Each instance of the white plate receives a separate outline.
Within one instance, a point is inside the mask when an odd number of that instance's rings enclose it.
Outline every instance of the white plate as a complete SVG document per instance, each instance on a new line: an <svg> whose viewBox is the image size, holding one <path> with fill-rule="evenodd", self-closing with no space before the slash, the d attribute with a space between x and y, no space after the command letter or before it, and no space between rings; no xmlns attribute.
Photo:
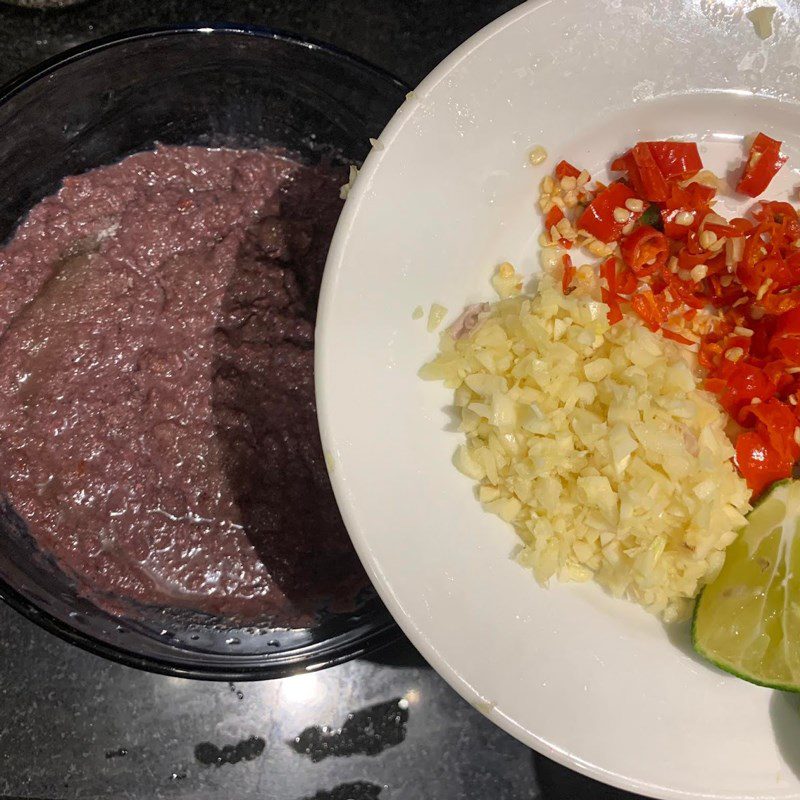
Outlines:
<svg viewBox="0 0 800 800"><path fill-rule="evenodd" d="M660 798L800 798L800 716L792 698L730 678L693 656L686 629L670 632L634 605L610 599L594 586L554 585L545 590L508 558L516 540L511 528L480 510L471 483L450 464L460 435L449 430L450 391L417 379L417 368L435 352L436 338L410 317L415 307L441 301L454 317L463 304L493 297L488 281L493 266L508 258L527 274L537 269L537 184L546 169L563 157L596 173L620 150L638 139L686 136L699 139L708 164L720 170L741 163L741 137L761 129L785 141L790 162L769 194L787 196L800 166L800 47L797 3L776 0L775 36L762 42L744 15L754 4L735 0L554 0L520 6L472 38L433 72L394 117L367 161L346 205L328 259L317 331L317 391L322 434L338 502L357 550L385 603L411 640L449 683L497 724L536 750L593 778ZM532 145L543 144L552 156L541 169L526 164Z"/></svg>

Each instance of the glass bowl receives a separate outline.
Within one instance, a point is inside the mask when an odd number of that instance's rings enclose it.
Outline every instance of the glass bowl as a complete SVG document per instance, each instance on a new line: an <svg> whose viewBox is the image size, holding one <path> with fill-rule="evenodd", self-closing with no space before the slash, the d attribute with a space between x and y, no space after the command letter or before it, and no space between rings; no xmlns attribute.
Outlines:
<svg viewBox="0 0 800 800"><path fill-rule="evenodd" d="M408 88L389 74L334 48L271 31L231 25L137 31L93 42L48 61L0 90L0 172L5 190L0 197L0 239L7 240L23 216L37 202L57 190L63 177L113 162L159 143L246 147L272 145L288 149L311 163L324 159L360 163L389 118L404 99ZM80 595L71 580L39 549L6 499L0 497L0 597L25 616L71 643L128 665L177 676L225 680L261 679L329 666L384 645L396 635L396 626L374 592L367 592L352 613L320 613L312 625L299 629L242 627L163 609L144 610L134 618L111 616Z"/></svg>

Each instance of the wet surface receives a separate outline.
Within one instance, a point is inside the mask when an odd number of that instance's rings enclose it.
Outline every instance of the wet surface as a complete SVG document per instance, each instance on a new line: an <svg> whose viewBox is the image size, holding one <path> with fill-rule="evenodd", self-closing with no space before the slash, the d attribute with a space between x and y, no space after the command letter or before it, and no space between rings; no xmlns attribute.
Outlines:
<svg viewBox="0 0 800 800"><path fill-rule="evenodd" d="M194 750L195 759L202 765L219 767L225 764L236 764L242 761L251 761L262 755L266 745L265 740L260 737L252 736L233 745L226 745L220 747L208 742L203 742L197 745Z"/></svg>
<svg viewBox="0 0 800 800"><path fill-rule="evenodd" d="M256 683L210 683L153 675L117 665L68 646L0 604L0 754L0 798L151 800L374 800L630 800L633 796L601 786L538 756L500 730L447 687L405 640L372 656L320 672Z"/></svg>
<svg viewBox="0 0 800 800"><path fill-rule="evenodd" d="M328 791L323 790L318 792L311 798L305 798L302 800L377 800L385 787L362 781L342 784Z"/></svg>
<svg viewBox="0 0 800 800"><path fill-rule="evenodd" d="M634 796L590 781L537 755L504 733L458 697L426 664L407 642L324 672L254 684L205 683L148 674L113 664L64 644L0 604L0 798L151 800L426 800L632 800ZM517 0L413 0L129 0L92 0L75 8L56 12L35 12L0 5L0 80L7 80L23 68L86 40L131 28L179 22L235 21L277 28L325 40L375 62L414 85L456 45L515 4ZM408 702L404 724L359 730L372 744L359 746L346 756L342 736L366 710L390 706L402 698ZM254 737L265 742L261 755L216 767L196 760L197 745L210 744L204 754L217 756ZM338 748L337 757L313 758L293 746L304 733L307 739Z"/></svg>
<svg viewBox="0 0 800 800"><path fill-rule="evenodd" d="M373 756L401 743L405 740L409 703L406 698L398 698L393 700L350 713L341 728L332 730L326 726L315 726L307 728L291 742L292 748L298 753L309 756L315 763L331 756L342 757L360 754Z"/></svg>

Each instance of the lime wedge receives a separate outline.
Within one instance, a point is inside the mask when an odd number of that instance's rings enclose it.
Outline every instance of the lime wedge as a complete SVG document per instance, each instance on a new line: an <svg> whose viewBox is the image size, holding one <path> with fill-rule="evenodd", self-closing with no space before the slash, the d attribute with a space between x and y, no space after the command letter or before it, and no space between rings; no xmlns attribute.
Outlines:
<svg viewBox="0 0 800 800"><path fill-rule="evenodd" d="M800 691L800 491L800 480L775 483L748 516L748 522L735 542L728 548L724 565L718 578L704 589L696 604L693 625L693 643L697 652L721 668L751 682L787 691Z"/></svg>

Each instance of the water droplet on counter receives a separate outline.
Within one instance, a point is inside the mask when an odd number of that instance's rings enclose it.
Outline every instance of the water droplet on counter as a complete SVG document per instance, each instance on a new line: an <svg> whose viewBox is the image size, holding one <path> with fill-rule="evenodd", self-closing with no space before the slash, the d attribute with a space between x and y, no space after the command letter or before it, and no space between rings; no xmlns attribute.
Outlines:
<svg viewBox="0 0 800 800"><path fill-rule="evenodd" d="M365 781L353 781L355 782L341 783L329 790L323 790L316 792L312 798L305 798L305 800L379 800L383 790L390 788L386 784L380 785Z"/></svg>
<svg viewBox="0 0 800 800"><path fill-rule="evenodd" d="M374 705L348 714L344 723L340 729L332 729L327 726L314 726L307 728L289 744L297 753L309 756L313 762L318 762L330 756L340 757L358 754L369 755L376 755L404 741L409 714L407 701L402 697L390 701Z"/></svg>
<svg viewBox="0 0 800 800"><path fill-rule="evenodd" d="M243 700L244 696L243 692L241 690L237 690L235 684L230 681L228 685L231 692L235 693L239 700Z"/></svg>
<svg viewBox="0 0 800 800"><path fill-rule="evenodd" d="M253 760L263 753L266 745L265 740L260 737L253 736L241 741L234 745L226 745L221 748L209 742L204 742L197 745L194 750L196 760L204 765L219 767L225 764L235 764L240 762Z"/></svg>

